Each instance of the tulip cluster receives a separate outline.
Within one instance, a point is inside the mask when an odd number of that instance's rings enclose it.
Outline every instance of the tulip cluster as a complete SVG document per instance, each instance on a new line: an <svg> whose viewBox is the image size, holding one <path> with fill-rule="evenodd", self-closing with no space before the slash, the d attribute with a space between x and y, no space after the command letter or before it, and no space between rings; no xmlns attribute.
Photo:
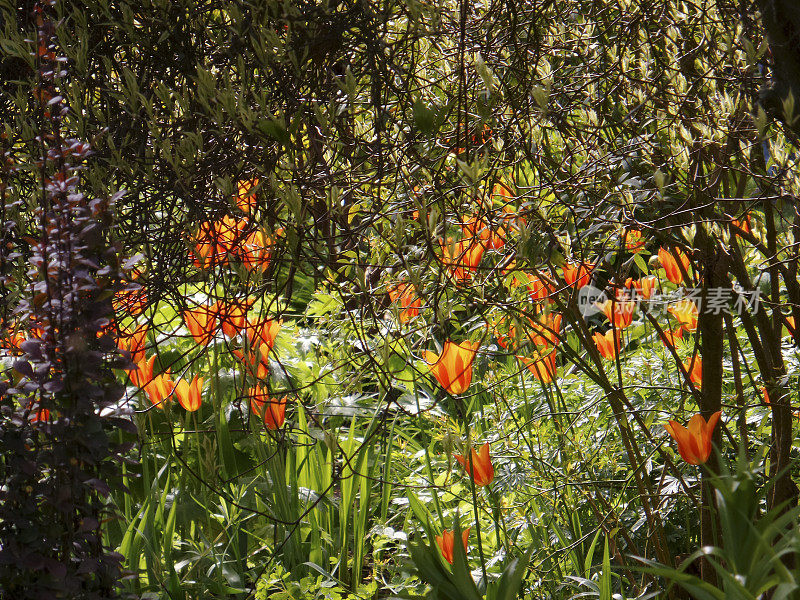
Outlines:
<svg viewBox="0 0 800 600"><path fill-rule="evenodd" d="M197 345L207 345L217 334L219 327L224 335L233 338L243 334L251 351L247 356L242 351L234 350L238 358L252 365L258 364L259 360L264 359L272 348L283 321L268 319L253 319L248 317L248 312L254 303L251 299L237 301L219 301L209 306L203 305L183 311L184 322Z"/></svg>
<svg viewBox="0 0 800 600"><path fill-rule="evenodd" d="M484 220L476 216L471 216L462 223L462 240L472 245L478 245L488 249L502 249L506 242L504 229L500 228L494 229Z"/></svg>
<svg viewBox="0 0 800 600"><path fill-rule="evenodd" d="M268 359L283 321L266 319L259 321L247 321L243 329L247 343L246 349L240 350L233 350L234 355L241 361L249 375L257 379L263 379L267 377L269 372L269 364Z"/></svg>
<svg viewBox="0 0 800 600"><path fill-rule="evenodd" d="M239 259L248 271L265 271L269 264L273 240L265 232L258 228L252 229L248 220L225 215L221 220L202 222L192 238L193 250L193 262L200 270L208 270L225 264L231 259Z"/></svg>
<svg viewBox="0 0 800 600"><path fill-rule="evenodd" d="M225 215L220 221L206 221L201 223L193 238L193 262L199 269L206 270L224 264L228 261L229 254L233 254L235 249L242 241L248 223L244 220Z"/></svg>
<svg viewBox="0 0 800 600"><path fill-rule="evenodd" d="M518 336L518 325L512 325L504 327L507 318L503 317L493 328L494 334L500 347L505 348L512 348L517 346L518 337L522 338L521 342L529 342L536 346L550 347L558 345L560 341L559 336L562 320L562 314L549 312L540 316L537 320L530 318L525 318L524 333Z"/></svg>
<svg viewBox="0 0 800 600"><path fill-rule="evenodd" d="M467 215L460 224L461 236L458 242L449 237L441 246L441 263L445 268L450 279L460 286L470 283L483 257L486 250L499 250L504 248L509 238L508 230L519 231L525 224L525 220L518 215L512 206L513 193L508 185L499 182L494 185L491 199L483 203L480 214ZM500 224L492 225L492 216L500 212ZM498 198L502 206L499 211L494 208L494 198Z"/></svg>

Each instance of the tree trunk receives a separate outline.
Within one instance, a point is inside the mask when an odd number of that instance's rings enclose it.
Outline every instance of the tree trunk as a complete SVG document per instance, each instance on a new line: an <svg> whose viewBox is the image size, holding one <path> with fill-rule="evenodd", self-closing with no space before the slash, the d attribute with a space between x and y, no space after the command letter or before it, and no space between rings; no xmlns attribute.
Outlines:
<svg viewBox="0 0 800 600"><path fill-rule="evenodd" d="M700 336L700 348L702 360L702 376L700 410L703 417L708 420L712 414L721 409L723 360L724 346L723 315L721 311L713 312L707 301L710 289L720 287L731 287L727 277L728 265L728 257L720 249L713 238L709 236L701 229L702 234L696 239L701 245L700 267L702 268L701 281L702 289L700 305L698 307L698 328ZM715 499L710 479L713 474L717 473L719 467L716 453L712 453L703 470L702 479L701 524L701 546L719 545L719 541L714 522ZM701 576L704 581L716 584L716 574L712 566L705 559L701 561ZM718 449L721 439L721 427L716 427L713 434L713 443Z"/></svg>

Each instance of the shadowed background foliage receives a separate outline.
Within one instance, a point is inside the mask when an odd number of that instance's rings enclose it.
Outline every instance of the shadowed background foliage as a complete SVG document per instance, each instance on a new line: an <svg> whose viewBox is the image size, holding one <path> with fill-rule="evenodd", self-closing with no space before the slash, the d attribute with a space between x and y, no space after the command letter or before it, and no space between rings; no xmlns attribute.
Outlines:
<svg viewBox="0 0 800 600"><path fill-rule="evenodd" d="M705 417L724 408L730 446L758 464L760 482L773 478L763 507L777 510L796 504L792 436L797 333L784 340L786 317L800 318L795 157L800 18L790 1L731 2L455 1L118 1L59 2L50 8L52 47L38 50L35 3L0 3L3 239L0 318L8 335L42 322L29 284L44 275L30 266L47 226L49 174L73 168L61 158L73 137L91 146L75 169L77 191L109 208L101 240L111 252L96 268L125 266L95 291L107 305L116 290L118 326L148 326L147 347L163 370L211 374L210 398L196 420L132 403L137 433L114 431L120 442L135 442L137 463L122 470L130 494L114 483L105 544L125 555L126 592L169 597L290 594L291 580L329 583L365 596L424 591L413 567L393 568L388 557L408 554L399 540L430 511L442 529L461 505L441 506L454 446L472 430L505 448L499 487L480 512L474 486L456 494L484 524L489 572L497 577L513 556L532 556L524 586L537 597L564 597L578 589L609 598L613 587L641 597L664 586L633 568L632 554L677 567L678 558L721 539L710 482L717 458L703 477L681 476L653 424L694 404ZM592 285L610 291L661 266L655 258L659 247L680 247L691 260L688 284L701 290L732 286L763 290L765 311L735 318L701 312L694 340L680 351L703 356L702 386L692 386L681 368L674 382L639 353L626 365L605 366L592 341L607 325L582 315L561 274L566 261L593 263ZM253 298L258 316L285 323L261 380L270 392L297 398L289 427L270 434L252 426L230 339L199 350L180 326L181 311L213 301L241 302ZM538 319L539 300L509 288L515 273L554 282L553 304L564 317L562 387L526 389L512 351L493 337L496 324ZM469 338L488 350L476 361L475 389L465 400L416 381L426 376L412 359L445 340ZM255 232L269 240L268 258L254 271L242 260L201 268L195 244L207 223L236 222L231 247L242 247ZM473 216L504 236L470 272L454 276L447 238L470 239L465 224ZM2 406L17 415L22 437L38 435L27 405L7 389L28 377L23 366L7 363ZM401 327L390 326L399 281L412 285L423 302L423 315ZM747 411L762 384L772 401L769 424L756 424ZM657 337L656 318L644 318L628 349L635 354ZM48 557L55 591L61 562L93 580L65 551ZM42 99L42 73L55 56L60 70L50 97ZM3 437L2 484L7 487L18 471ZM628 230L642 232L642 255L625 244ZM3 553L19 530L6 515ZM56 121L62 136L48 138L59 102L68 107ZM70 325L93 338L104 323ZM42 481L51 469L43 459L30 475ZM707 563L697 561L706 584L717 582ZM67 344L64 321L48 344ZM26 345L19 356L36 361L37 349ZM103 370L112 367L114 352L104 349ZM9 515L26 501L15 497ZM427 489L422 501L406 496ZM598 438L610 451L598 456Z"/></svg>

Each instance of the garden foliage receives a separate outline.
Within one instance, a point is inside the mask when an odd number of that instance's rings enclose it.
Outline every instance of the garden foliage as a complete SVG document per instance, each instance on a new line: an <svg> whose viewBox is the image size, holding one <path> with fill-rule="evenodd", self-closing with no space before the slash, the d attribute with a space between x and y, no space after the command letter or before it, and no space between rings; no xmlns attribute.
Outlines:
<svg viewBox="0 0 800 600"><path fill-rule="evenodd" d="M797 121L794 90L800 18L789 2L591 1L229 0L63 1L0 4L0 143L2 371L0 377L0 593L10 598L274 598L409 597L454 598L684 597L792 597L797 565L797 373L799 334Z"/></svg>

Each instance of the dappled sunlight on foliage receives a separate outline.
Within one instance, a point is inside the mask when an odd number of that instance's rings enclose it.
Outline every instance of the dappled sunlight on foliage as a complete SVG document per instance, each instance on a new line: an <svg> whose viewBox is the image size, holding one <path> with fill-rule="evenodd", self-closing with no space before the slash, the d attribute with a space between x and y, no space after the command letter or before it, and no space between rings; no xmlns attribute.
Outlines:
<svg viewBox="0 0 800 600"><path fill-rule="evenodd" d="M793 597L800 590L798 405L800 184L795 99L800 96L800 17L779 2L642 3L575 0L560 3L381 0L316 2L158 1L147 3L57 0L1 6L0 167L0 600L51 598L429 598L443 600L512 600L516 598Z"/></svg>

